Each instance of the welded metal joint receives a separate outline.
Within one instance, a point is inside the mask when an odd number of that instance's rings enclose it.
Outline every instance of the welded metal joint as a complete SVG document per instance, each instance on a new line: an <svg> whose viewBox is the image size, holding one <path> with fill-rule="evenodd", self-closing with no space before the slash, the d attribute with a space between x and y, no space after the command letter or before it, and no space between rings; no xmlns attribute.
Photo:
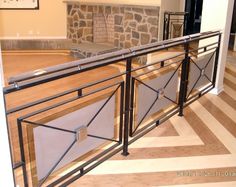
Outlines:
<svg viewBox="0 0 236 187"><path fill-rule="evenodd" d="M201 69L201 76L205 76L205 69Z"/></svg>
<svg viewBox="0 0 236 187"><path fill-rule="evenodd" d="M43 69L38 69L33 71L33 75L37 76L47 73L47 71Z"/></svg>
<svg viewBox="0 0 236 187"><path fill-rule="evenodd" d="M159 88L157 94L158 92L158 99L160 99L164 98L165 94L165 89L164 88L160 88L160 90Z"/></svg>
<svg viewBox="0 0 236 187"><path fill-rule="evenodd" d="M17 82L14 82L14 87L17 89L19 89L19 86Z"/></svg>

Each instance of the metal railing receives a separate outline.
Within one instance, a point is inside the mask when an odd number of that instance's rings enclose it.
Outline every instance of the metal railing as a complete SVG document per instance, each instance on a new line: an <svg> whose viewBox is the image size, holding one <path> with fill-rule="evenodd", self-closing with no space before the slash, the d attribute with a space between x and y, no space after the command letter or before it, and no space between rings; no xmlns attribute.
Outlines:
<svg viewBox="0 0 236 187"><path fill-rule="evenodd" d="M189 13L187 12L164 12L163 35L163 40L167 40L173 38L175 38L176 32L178 36L178 37L183 36L185 36L187 32L187 28Z"/></svg>
<svg viewBox="0 0 236 187"><path fill-rule="evenodd" d="M211 31L182 37L123 50L51 67L26 73L9 79L9 86L4 88L4 95L6 103L6 112L9 128L14 127L18 134L12 138L15 145L12 145L13 157L20 153L20 158L14 160L14 170L22 169L24 185L49 186L67 186L121 150L123 155L127 156L129 145L176 114L183 116L185 107L215 87L221 36L221 31ZM117 74L93 81L81 86L77 86L61 91L56 90L50 95L43 95L35 100L30 99L15 106L9 104L13 94L17 97L23 97L28 94L34 94L39 87L73 77L75 81L77 75L121 62L123 63L123 69ZM40 155L37 150L35 141L37 130L41 128L45 132L59 132L73 135L72 140L53 163L51 167L39 177L39 171L32 174L39 166L34 164ZM77 121L83 124L78 127L73 126L69 128L67 124L59 124L63 126L52 125L49 119L43 116L47 115L57 121L62 116L70 115L74 112L80 111L84 108L89 111L96 108L91 116L83 123L80 117ZM82 156L82 160L74 161L73 169L68 169L71 161L67 156L73 148L89 138L103 142L88 151L96 151L93 156L85 154L80 155L75 160ZM167 53L166 57L152 61L144 65L137 65L134 61L135 57L151 54L159 56L158 52ZM105 130L99 126L105 122L95 122L99 118L103 118L115 133L110 136L99 134L92 134L90 128L96 124L96 129ZM116 114L109 117L103 113L106 107L112 107ZM216 41L205 45L200 42L213 37ZM51 179L52 173L60 172L65 173ZM63 165L62 163L65 158L70 161ZM195 49L189 45L197 44ZM89 103L81 108L85 101ZM96 149L106 143L102 148ZM16 151L19 145L20 151ZM31 160L32 154L35 159Z"/></svg>

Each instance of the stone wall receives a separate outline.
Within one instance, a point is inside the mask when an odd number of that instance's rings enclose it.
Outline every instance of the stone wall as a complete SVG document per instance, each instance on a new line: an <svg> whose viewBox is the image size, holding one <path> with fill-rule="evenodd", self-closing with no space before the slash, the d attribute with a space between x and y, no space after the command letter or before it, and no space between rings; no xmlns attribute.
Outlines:
<svg viewBox="0 0 236 187"><path fill-rule="evenodd" d="M134 46L146 44L157 41L158 37L159 11L159 7L154 7L131 5L114 5L102 4L98 5L88 4L84 4L76 2L68 2L67 5L68 34L68 38L72 39L73 43L89 42L93 42L93 14L113 15L114 19L114 38L113 42L114 46L121 48L128 48ZM109 37L112 38L112 36Z"/></svg>
<svg viewBox="0 0 236 187"><path fill-rule="evenodd" d="M114 39L115 37L114 44L115 46L123 48L128 48L133 46L142 45L157 41L158 33L158 22L159 8L150 9L146 8L135 8L125 7L124 10L124 14L120 15L115 15L115 32Z"/></svg>

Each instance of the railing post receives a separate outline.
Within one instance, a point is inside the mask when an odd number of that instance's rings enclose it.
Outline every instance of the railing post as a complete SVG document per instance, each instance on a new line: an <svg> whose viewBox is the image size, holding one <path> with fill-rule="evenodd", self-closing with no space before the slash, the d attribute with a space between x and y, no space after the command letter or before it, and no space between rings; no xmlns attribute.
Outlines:
<svg viewBox="0 0 236 187"><path fill-rule="evenodd" d="M125 90L124 86L124 82L121 83L120 98L120 122L119 137L119 143L122 143L123 135L123 127L124 121L122 120L124 120L123 116L124 108L124 90Z"/></svg>
<svg viewBox="0 0 236 187"><path fill-rule="evenodd" d="M188 84L189 68L189 43L187 40L185 44L184 43L185 57L183 61L182 60L181 77L180 83L179 100L179 108L180 106L179 116L183 116L184 114L183 115L184 102L186 101L187 89Z"/></svg>
<svg viewBox="0 0 236 187"><path fill-rule="evenodd" d="M129 128L130 110L130 104L131 88L130 83L131 85L131 76L132 62L132 58L128 58L126 62L126 80L125 97L125 102L124 125L124 139L123 150L122 155L126 156L129 155L128 150L128 144L129 132Z"/></svg>
<svg viewBox="0 0 236 187"><path fill-rule="evenodd" d="M130 119L130 125L129 123L130 128L129 131L129 135L132 136L133 134L133 119L134 105L134 90L135 82L135 78L132 78L131 83L132 81L131 87L131 91L130 106L130 117L129 121Z"/></svg>
<svg viewBox="0 0 236 187"><path fill-rule="evenodd" d="M165 61L161 61L161 67L164 67L165 63Z"/></svg>
<svg viewBox="0 0 236 187"><path fill-rule="evenodd" d="M29 186L28 181L26 166L26 161L25 156L24 145L23 132L22 121L18 119L17 120L17 126L18 130L19 142L20 150L21 158L22 164L23 162L22 168L24 183L24 187L28 187Z"/></svg>
<svg viewBox="0 0 236 187"><path fill-rule="evenodd" d="M187 31L187 27L189 19L189 13L188 13L184 15L184 23L183 28L184 26L183 31L183 36L186 36L188 34Z"/></svg>
<svg viewBox="0 0 236 187"><path fill-rule="evenodd" d="M168 14L167 27L167 34L165 40L171 39L171 35L170 37L169 35L170 30L169 32L170 27L169 29L170 25L170 16L171 18L170 14Z"/></svg>
<svg viewBox="0 0 236 187"><path fill-rule="evenodd" d="M164 20L163 33L163 40L166 40L166 21L167 21L166 17L166 13L164 13Z"/></svg>
<svg viewBox="0 0 236 187"><path fill-rule="evenodd" d="M215 63L214 66L213 79L212 83L213 81L213 87L215 88L216 79L217 75L218 65L219 58L219 54L221 43L221 38L222 34L220 32L218 42L218 47L216 51Z"/></svg>

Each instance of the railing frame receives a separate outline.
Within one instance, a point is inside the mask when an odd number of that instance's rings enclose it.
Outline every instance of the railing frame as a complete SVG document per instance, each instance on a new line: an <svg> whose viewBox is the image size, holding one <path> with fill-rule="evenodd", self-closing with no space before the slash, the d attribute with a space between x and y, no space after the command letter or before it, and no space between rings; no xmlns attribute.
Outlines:
<svg viewBox="0 0 236 187"><path fill-rule="evenodd" d="M163 40L166 40L171 39L171 29L173 28L170 28L170 24L172 24L171 21L173 21L173 20L183 24L183 35L184 37L187 33L187 25L189 17L189 13L187 12L170 12L166 11L168 12L164 12L163 29ZM175 18L177 15L179 18ZM180 18L181 16L183 18Z"/></svg>
<svg viewBox="0 0 236 187"><path fill-rule="evenodd" d="M129 155L128 148L129 145L144 135L164 122L177 113L182 117L184 114L184 108L208 92L215 87L216 78L218 69L218 64L221 36L221 31L210 31L212 32L201 33L174 39L131 48L117 52L113 52L109 54L105 54L90 58L48 68L45 69L45 74L36 76L31 73L16 77L11 78L10 83L11 85L4 88L4 97L6 101L6 95L13 93L29 88L56 80L74 75L121 61L126 61L126 71L105 79L85 85L81 87L70 90L48 97L10 109L6 110L6 116L13 113L20 111L68 94L77 91L79 97L83 97L83 89L125 75L125 82L121 82L121 104L120 115L121 126L123 126L123 134L121 131L118 135L124 139L120 141L121 145L119 148L105 151L105 153L91 160L98 159L98 162L94 165L86 169L84 165L78 168L49 185L50 186L61 184L61 186L65 186L76 180L115 154L122 150L122 155L127 156ZM184 47L184 58L181 65L181 78L180 83L178 105L168 113L168 116L163 116L156 121L153 121L148 127L144 129L136 136L132 137L132 131L134 99L134 87L135 77L132 76L132 73L143 68L157 64L160 64L160 68L165 68L165 62L168 58L162 60L151 64L144 65L138 68L132 68L132 62L134 58L150 53L173 47L183 45ZM189 56L191 52L190 49L189 44L194 41L198 41L217 36L219 37L218 42L214 43L216 51L214 66L212 85L190 98L187 98L187 91L189 75L190 58ZM21 156L21 162L17 163L13 168L13 170L17 169L21 167L23 172L24 182L25 187L29 186L27 176L26 165L23 140L21 119L17 119ZM214 45L212 44L203 47L205 52L208 47ZM80 173L72 177L71 176L78 172ZM197 51L202 48L199 48L195 50Z"/></svg>

